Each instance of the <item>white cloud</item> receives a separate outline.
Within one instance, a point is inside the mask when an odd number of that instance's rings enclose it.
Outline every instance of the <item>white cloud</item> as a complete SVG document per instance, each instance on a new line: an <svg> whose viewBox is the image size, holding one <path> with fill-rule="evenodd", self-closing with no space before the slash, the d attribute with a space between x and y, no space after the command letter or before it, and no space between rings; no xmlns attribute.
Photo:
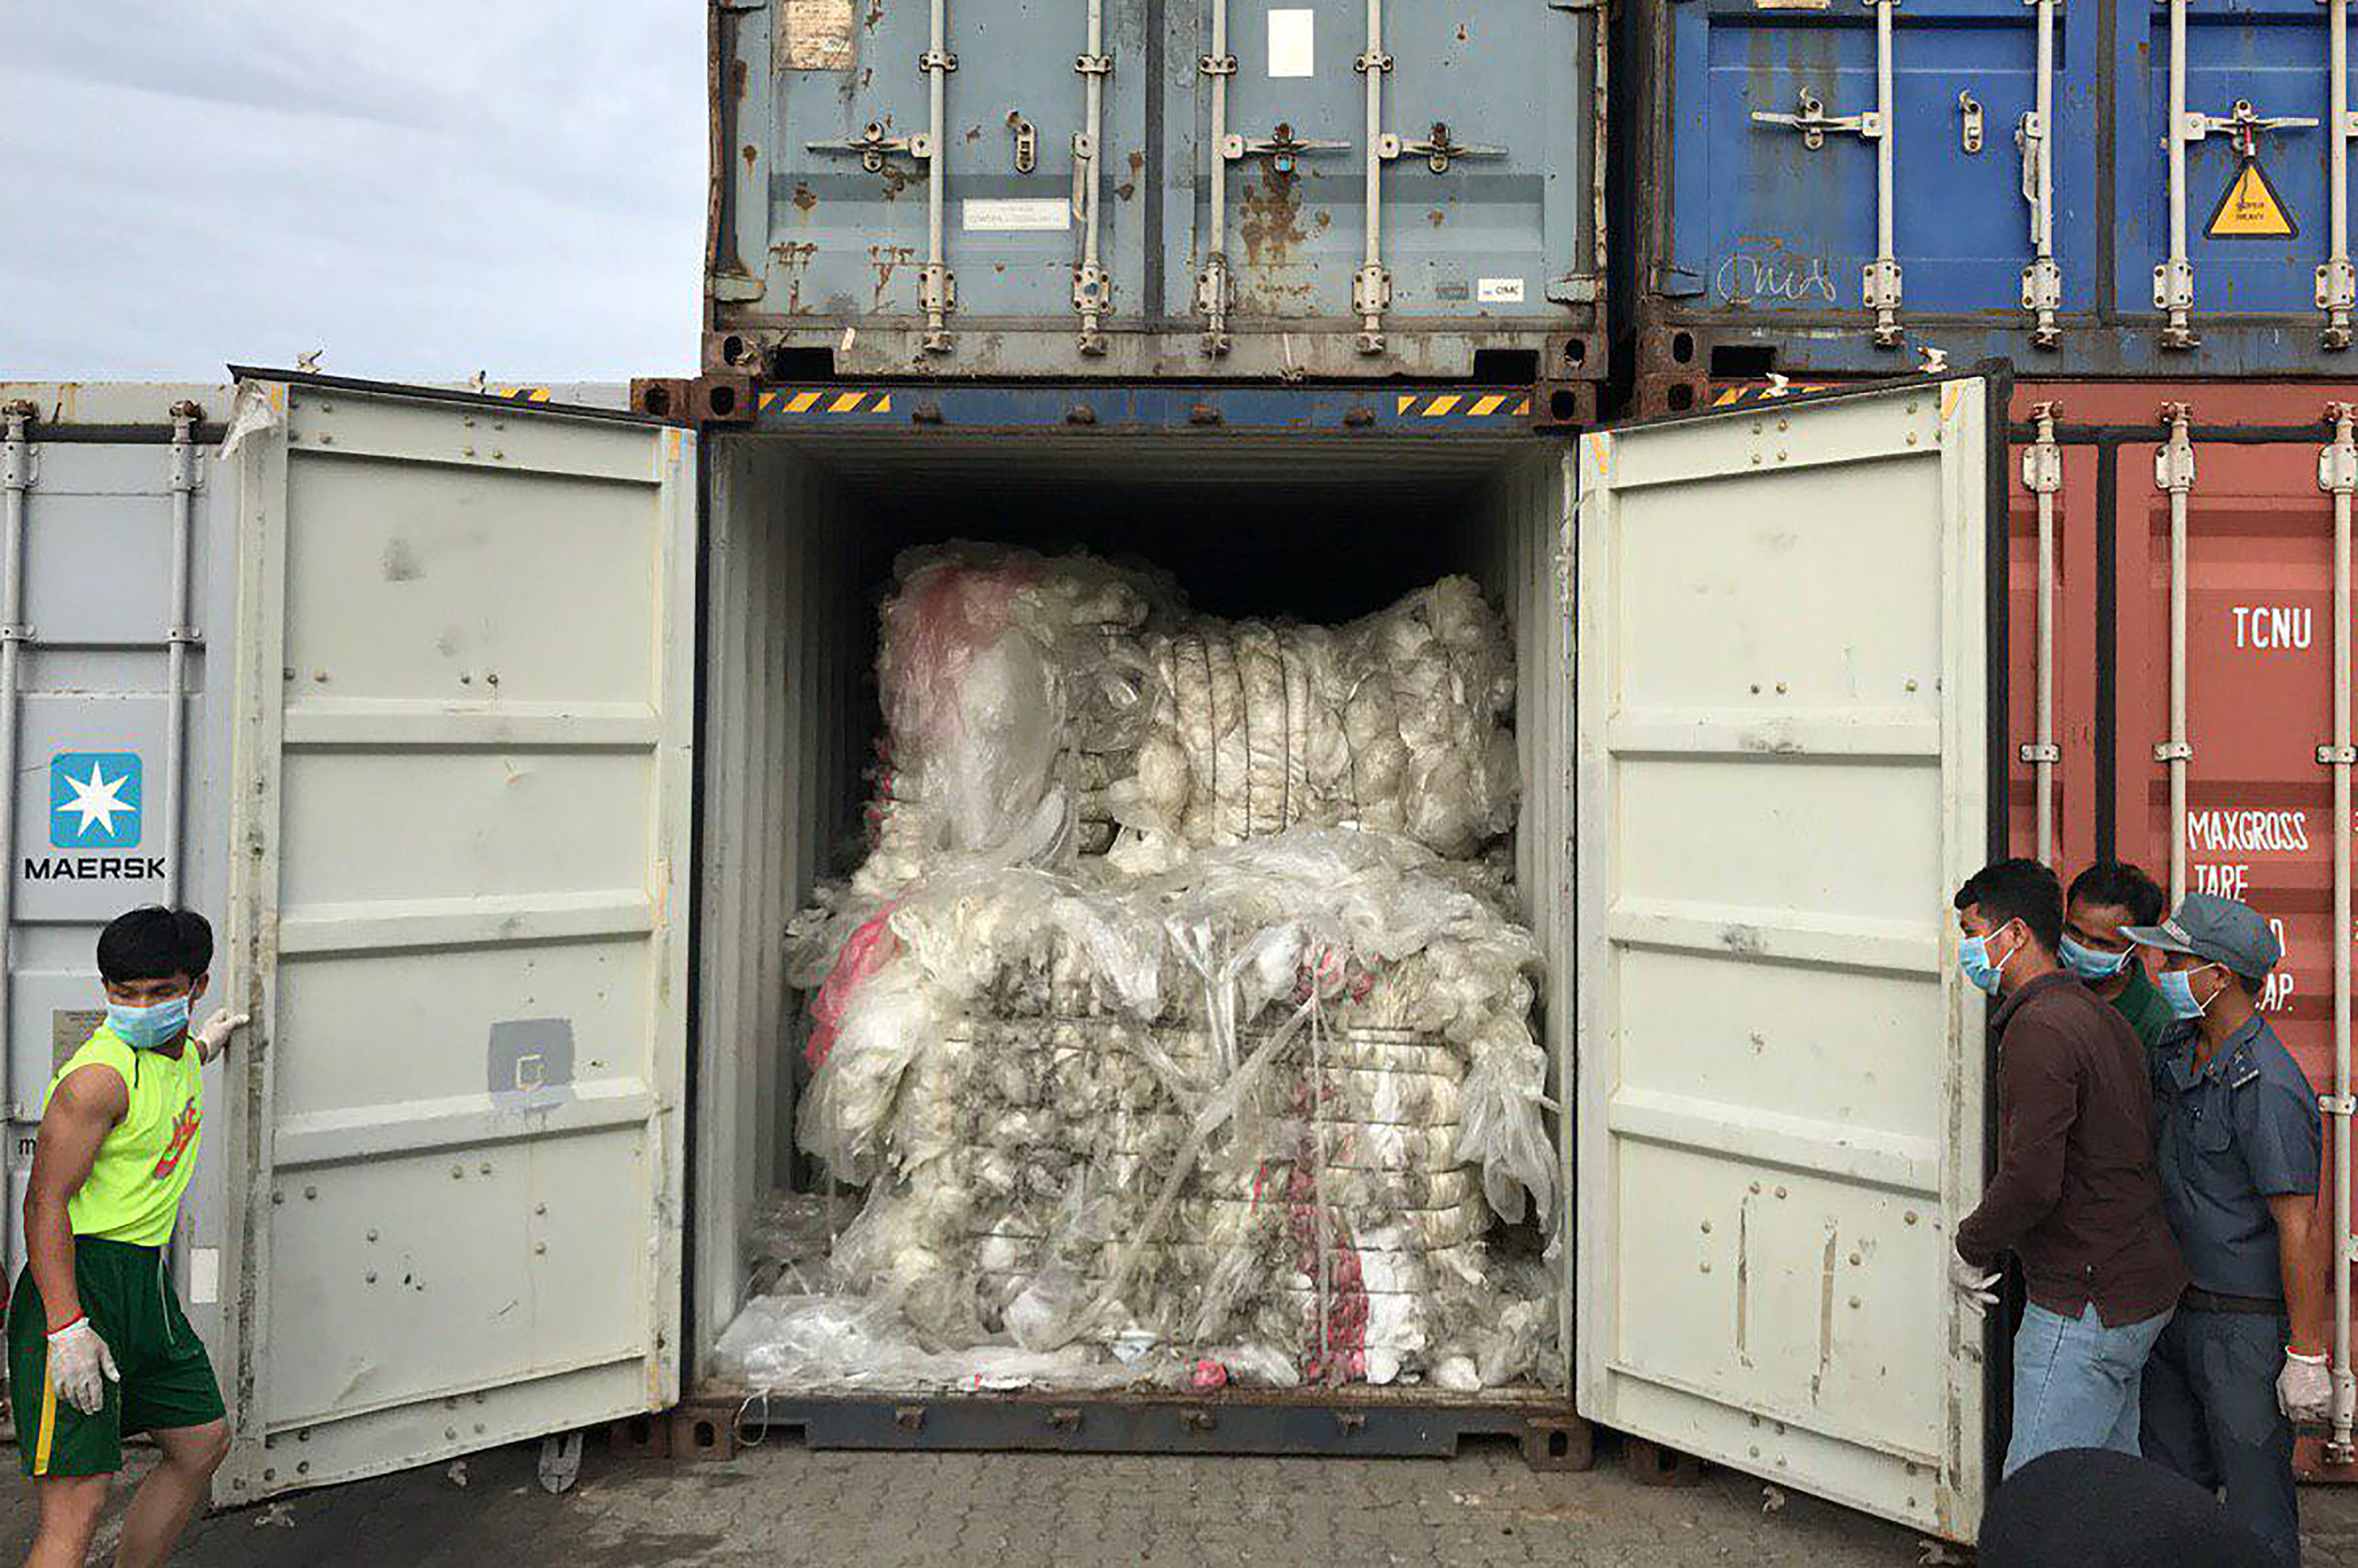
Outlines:
<svg viewBox="0 0 2358 1568"><path fill-rule="evenodd" d="M0 378L217 378L225 362L291 364L298 352L324 347L326 370L395 379L452 379L487 369L496 378L602 379L690 371L696 359L705 198L704 7L686 0L405 0L398 5L288 4L287 0L128 0L107 7L60 0L0 0Z"/></svg>

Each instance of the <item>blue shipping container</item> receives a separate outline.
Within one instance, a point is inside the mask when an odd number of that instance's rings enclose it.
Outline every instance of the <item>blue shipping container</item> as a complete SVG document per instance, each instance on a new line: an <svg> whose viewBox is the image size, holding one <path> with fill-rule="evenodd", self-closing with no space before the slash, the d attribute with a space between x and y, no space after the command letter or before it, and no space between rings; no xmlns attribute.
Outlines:
<svg viewBox="0 0 2358 1568"><path fill-rule="evenodd" d="M2326 287L2340 276L2331 189L2330 19L2347 9L2306 0L2032 3L2008 0L1641 0L1627 39L1635 286L1626 292L1641 391L1659 405L1660 387L1766 373L1901 373L1935 347L1953 362L2007 356L2027 374L2173 376L2349 373L2348 310ZM2184 29L2184 177L2172 190L2169 141L2173 12ZM2172 208L2184 212L2183 269L2172 265ZM2051 124L2042 138L2038 115L2043 81Z"/></svg>

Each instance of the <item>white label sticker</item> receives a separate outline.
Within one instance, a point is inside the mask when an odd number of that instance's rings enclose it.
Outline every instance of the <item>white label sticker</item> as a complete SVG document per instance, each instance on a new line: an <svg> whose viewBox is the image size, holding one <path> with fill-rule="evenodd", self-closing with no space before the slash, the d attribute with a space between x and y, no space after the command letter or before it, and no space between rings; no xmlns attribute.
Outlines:
<svg viewBox="0 0 2358 1568"><path fill-rule="evenodd" d="M851 0L787 0L783 8L783 30L779 39L779 53L785 69L809 70L850 69L858 59L853 42L854 16Z"/></svg>
<svg viewBox="0 0 2358 1568"><path fill-rule="evenodd" d="M191 1248L189 1252L189 1295L190 1304L211 1304L218 1302L220 1294L220 1249L211 1248Z"/></svg>
<svg viewBox="0 0 2358 1568"><path fill-rule="evenodd" d="M1271 78L1308 78L1314 75L1314 11L1308 9L1271 9L1268 14L1268 75Z"/></svg>
<svg viewBox="0 0 2358 1568"><path fill-rule="evenodd" d="M961 201L963 229L969 231L1065 231L1070 226L1070 202L1064 199L966 199Z"/></svg>
<svg viewBox="0 0 2358 1568"><path fill-rule="evenodd" d="M1522 303L1525 299L1525 280L1521 277L1482 277L1477 282L1477 301L1484 303Z"/></svg>

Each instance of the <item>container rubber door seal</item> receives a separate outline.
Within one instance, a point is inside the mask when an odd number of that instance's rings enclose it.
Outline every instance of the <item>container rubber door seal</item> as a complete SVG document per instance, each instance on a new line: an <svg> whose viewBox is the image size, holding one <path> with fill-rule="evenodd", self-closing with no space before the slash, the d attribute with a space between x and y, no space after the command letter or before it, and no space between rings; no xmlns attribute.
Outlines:
<svg viewBox="0 0 2358 1568"><path fill-rule="evenodd" d="M1580 1412L1604 1424L1953 1540L1974 1538L1987 1466L1985 1325L1953 1304L1945 1268L1954 1222L1977 1201L1985 1173L1985 1012L1956 971L1951 892L1989 857L2000 823L1991 715L2003 713L2003 665L1992 663L1992 481L2003 484L2003 382L1976 373L1592 433L1580 441L1576 578L1578 1007L1576 1393Z"/></svg>
<svg viewBox="0 0 2358 1568"><path fill-rule="evenodd" d="M243 372L222 462L239 494L229 931L217 983L255 1019L224 1062L205 1137L222 1140L232 1206L222 1378L234 1438L215 1494L229 1503L395 1470L666 1406L676 1400L694 618L694 436L629 416L276 373Z"/></svg>

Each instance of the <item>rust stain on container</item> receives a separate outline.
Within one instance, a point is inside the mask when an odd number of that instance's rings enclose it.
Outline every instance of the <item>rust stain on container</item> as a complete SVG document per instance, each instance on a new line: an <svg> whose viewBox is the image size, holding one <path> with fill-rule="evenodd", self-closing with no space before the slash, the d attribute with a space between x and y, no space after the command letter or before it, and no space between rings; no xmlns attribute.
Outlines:
<svg viewBox="0 0 2358 1568"><path fill-rule="evenodd" d="M1271 172L1260 184L1246 184L1240 195L1238 232L1246 257L1238 277L1239 302L1247 311L1283 314L1292 312L1313 293L1312 270L1298 250L1306 239L1298 176Z"/></svg>
<svg viewBox="0 0 2358 1568"><path fill-rule="evenodd" d="M806 185L798 183L791 199L793 205L806 213L814 209L817 203L817 198Z"/></svg>
<svg viewBox="0 0 2358 1568"><path fill-rule="evenodd" d="M914 254L914 247L876 245L869 248L871 265L876 275L873 294L873 308L881 311L893 275L898 268L911 264Z"/></svg>
<svg viewBox="0 0 2358 1568"><path fill-rule="evenodd" d="M815 242L780 243L773 247L773 256L786 270L788 289L787 308L789 314L808 314L810 308L802 301L801 289L808 265L817 254L819 247Z"/></svg>

